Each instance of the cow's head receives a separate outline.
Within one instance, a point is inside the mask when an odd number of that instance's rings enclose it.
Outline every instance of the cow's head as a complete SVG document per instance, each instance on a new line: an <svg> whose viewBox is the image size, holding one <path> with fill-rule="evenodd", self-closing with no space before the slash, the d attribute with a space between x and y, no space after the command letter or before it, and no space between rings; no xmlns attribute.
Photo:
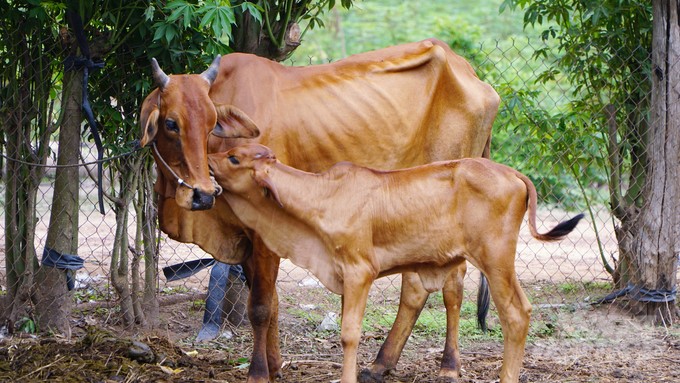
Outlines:
<svg viewBox="0 0 680 383"><path fill-rule="evenodd" d="M207 160L207 143L209 134L213 133L217 136L235 138L239 137L252 138L260 135L257 126L240 110L230 105L214 105L209 96L210 88L219 73L220 58L218 55L206 71L200 74L178 75L166 75L159 66L155 59L152 59L153 78L158 87L144 100L140 115L140 122L142 131L141 146L151 145L158 168L163 174L156 186L156 190L165 198L174 198L178 206L191 210L204 210L213 207L216 189L210 177Z"/></svg>
<svg viewBox="0 0 680 383"><path fill-rule="evenodd" d="M277 160L270 148L259 144L245 144L233 148L226 152L209 154L209 163L217 182L229 192L246 196L264 189L267 195L283 207L276 187L270 176L272 166L276 166Z"/></svg>

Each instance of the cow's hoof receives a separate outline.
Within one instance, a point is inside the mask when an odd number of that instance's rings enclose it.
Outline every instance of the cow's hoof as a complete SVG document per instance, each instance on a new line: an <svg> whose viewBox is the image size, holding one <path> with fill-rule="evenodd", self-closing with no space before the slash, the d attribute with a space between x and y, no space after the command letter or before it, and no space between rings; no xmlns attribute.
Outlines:
<svg viewBox="0 0 680 383"><path fill-rule="evenodd" d="M384 383L384 375L379 373L375 373L371 371L368 369L362 369L358 377L358 382L361 383Z"/></svg>
<svg viewBox="0 0 680 383"><path fill-rule="evenodd" d="M459 381L457 378L445 376L440 376L436 378L435 382L438 383L458 383Z"/></svg>
<svg viewBox="0 0 680 383"><path fill-rule="evenodd" d="M270 380L271 382L275 382L276 380L284 378L283 377L283 375L280 369L275 372L271 373L270 374Z"/></svg>

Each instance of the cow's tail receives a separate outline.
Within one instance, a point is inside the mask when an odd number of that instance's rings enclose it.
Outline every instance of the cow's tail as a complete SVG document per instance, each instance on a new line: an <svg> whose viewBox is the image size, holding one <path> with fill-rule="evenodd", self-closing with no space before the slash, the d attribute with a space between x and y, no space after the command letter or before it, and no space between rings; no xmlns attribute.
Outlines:
<svg viewBox="0 0 680 383"><path fill-rule="evenodd" d="M490 297L488 285L488 281L483 273L480 270L480 277L477 300L477 323L482 332L486 333L488 328L486 321L490 305Z"/></svg>
<svg viewBox="0 0 680 383"><path fill-rule="evenodd" d="M580 214L566 221L561 222L549 231L546 233L539 233L536 227L537 193L535 187L531 180L526 176L516 171L516 176L522 180L526 185L528 196L528 204L527 208L529 214L528 218L529 228L532 236L537 239L543 241L556 241L562 239L574 229L578 223L584 216L584 214Z"/></svg>

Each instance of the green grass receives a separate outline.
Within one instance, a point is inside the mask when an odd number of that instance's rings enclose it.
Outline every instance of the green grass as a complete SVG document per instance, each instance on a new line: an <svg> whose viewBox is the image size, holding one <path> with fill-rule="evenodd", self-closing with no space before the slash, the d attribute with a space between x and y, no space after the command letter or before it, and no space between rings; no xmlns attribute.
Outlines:
<svg viewBox="0 0 680 383"><path fill-rule="evenodd" d="M585 294L598 296L611 290L611 282L585 282L565 281L558 284L539 285L540 290L529 287L525 289L534 305L527 341L531 342L541 339L587 339L590 335L577 330L570 330L559 324L561 316L570 315L579 308L579 303L571 304L570 301L581 302ZM311 309L300 308L295 299L283 297L283 301L290 300L291 306L285 309L288 314L302 320L315 336L324 337L339 335L340 330L319 332L315 330L329 311L340 312L340 302L338 296L325 294L321 290L317 293L310 291L311 296L305 298L305 302L314 303L315 307ZM477 326L477 308L474 302L465 299L461 308L459 327L459 340L462 347L481 342L502 342L503 336L498 316L495 310L491 310L487 319L489 330L484 334ZM415 339L442 342L446 335L446 315L441 292L436 292L430 296L423 311L416 322L411 336ZM362 323L363 334L371 333L375 335L387 334L395 321L398 305L394 300L387 299L379 302L372 301L367 307ZM561 302L554 306L541 307L540 303L555 302ZM336 323L341 324L340 317Z"/></svg>
<svg viewBox="0 0 680 383"><path fill-rule="evenodd" d="M320 324L324 317L324 315L320 314L316 311L308 310L296 307L291 307L286 310L289 314L304 320L311 326L317 327L319 323Z"/></svg>
<svg viewBox="0 0 680 383"><path fill-rule="evenodd" d="M177 294L182 293L187 293L191 290L185 286L181 285L177 286L171 287L166 287L161 290L161 293L167 295Z"/></svg>

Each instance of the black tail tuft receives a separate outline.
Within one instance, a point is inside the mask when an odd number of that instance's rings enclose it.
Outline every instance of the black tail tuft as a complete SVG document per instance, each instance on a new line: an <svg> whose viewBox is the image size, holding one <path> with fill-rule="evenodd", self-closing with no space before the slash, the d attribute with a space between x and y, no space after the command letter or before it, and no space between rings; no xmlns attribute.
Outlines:
<svg viewBox="0 0 680 383"><path fill-rule="evenodd" d="M582 213L566 221L560 223L547 233L546 234L547 236L555 238L560 238L565 236L571 232L576 226L581 219L585 217Z"/></svg>
<svg viewBox="0 0 680 383"><path fill-rule="evenodd" d="M485 276L481 271L480 274L480 284L478 289L477 304L477 321L478 327L483 331L481 332L486 333L488 329L486 321L490 305L490 298L488 285L488 281Z"/></svg>

